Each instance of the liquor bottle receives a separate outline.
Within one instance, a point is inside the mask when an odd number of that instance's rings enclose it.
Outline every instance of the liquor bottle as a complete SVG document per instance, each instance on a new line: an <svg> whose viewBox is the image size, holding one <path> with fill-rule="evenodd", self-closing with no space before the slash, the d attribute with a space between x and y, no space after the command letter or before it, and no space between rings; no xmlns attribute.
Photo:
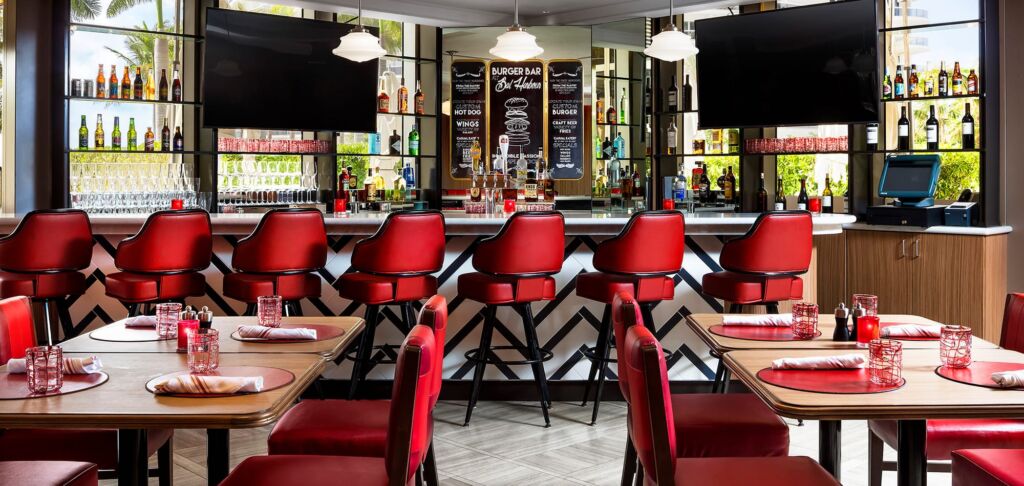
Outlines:
<svg viewBox="0 0 1024 486"><path fill-rule="evenodd" d="M675 112L679 110L678 97L679 91L675 75L672 76L672 81L667 94L668 106L668 112Z"/></svg>
<svg viewBox="0 0 1024 486"><path fill-rule="evenodd" d="M381 155L381 136L379 132L375 132L368 135L368 154L373 155Z"/></svg>
<svg viewBox="0 0 1024 486"><path fill-rule="evenodd" d="M184 138L180 126L177 126L173 138L173 151L180 152L184 151Z"/></svg>
<svg viewBox="0 0 1024 486"><path fill-rule="evenodd" d="M691 172L691 190L695 191L695 192L699 190L700 181L704 171L701 161L697 161L694 168Z"/></svg>
<svg viewBox="0 0 1024 486"><path fill-rule="evenodd" d="M154 100L156 95L156 88L155 83L153 77L153 73L151 70L147 70L145 76L145 83L144 87L146 100Z"/></svg>
<svg viewBox="0 0 1024 486"><path fill-rule="evenodd" d="M350 181L351 175L347 168L342 168L340 173L338 176L338 185L337 190L335 196L336 199L348 199L344 195L349 188Z"/></svg>
<svg viewBox="0 0 1024 486"><path fill-rule="evenodd" d="M807 210L808 206L809 198L806 189L806 178L801 178L801 186L799 194L797 200L797 210Z"/></svg>
<svg viewBox="0 0 1024 486"><path fill-rule="evenodd" d="M618 132L616 137L614 141L613 140L613 145L616 150L617 154L621 156L627 154L625 147L625 141L622 136L621 132Z"/></svg>
<svg viewBox="0 0 1024 486"><path fill-rule="evenodd" d="M353 167L350 165L345 168L350 176L349 179L349 191L353 191L357 190L358 186L358 180L355 175Z"/></svg>
<svg viewBox="0 0 1024 486"><path fill-rule="evenodd" d="M425 95L421 88L420 80L416 80L416 91L414 95L414 108L416 114L425 114Z"/></svg>
<svg viewBox="0 0 1024 486"><path fill-rule="evenodd" d="M469 197L470 201L475 202L480 202L482 198L482 192L480 187L478 184L478 174L475 170L471 176L471 186L469 190Z"/></svg>
<svg viewBox="0 0 1024 486"><path fill-rule="evenodd" d="M164 118L163 123L163 127L161 131L161 152L167 152L171 151L171 132L167 124L166 118Z"/></svg>
<svg viewBox="0 0 1024 486"><path fill-rule="evenodd" d="M773 209L776 211L784 211L786 208L786 200L785 196L781 177L778 177L776 185L776 193L774 201L774 205Z"/></svg>
<svg viewBox="0 0 1024 486"><path fill-rule="evenodd" d="M907 117L907 110L905 106L901 108L901 116L898 122L897 150L905 151L910 149L910 131L909 120Z"/></svg>
<svg viewBox="0 0 1024 486"><path fill-rule="evenodd" d="M377 197L377 189L375 186L375 181L371 170L368 169L366 177L363 180L363 185L366 195L367 201L375 201Z"/></svg>
<svg viewBox="0 0 1024 486"><path fill-rule="evenodd" d="M711 129L711 148L710 153L715 154L719 154L723 153L722 133L722 129Z"/></svg>
<svg viewBox="0 0 1024 486"><path fill-rule="evenodd" d="M103 64L99 64L98 73L96 79L96 98L106 98L106 80L103 71Z"/></svg>
<svg viewBox="0 0 1024 486"><path fill-rule="evenodd" d="M397 134L397 129L395 129L392 134L389 138L389 155L401 155L402 151L402 140L401 135Z"/></svg>
<svg viewBox="0 0 1024 486"><path fill-rule="evenodd" d="M685 175L685 168L683 163L680 163L677 170L677 174L674 181L673 194L673 199L676 201L685 201L687 194L687 183Z"/></svg>
<svg viewBox="0 0 1024 486"><path fill-rule="evenodd" d="M833 195L832 191L830 187L831 183L830 175L826 173L825 180L825 187L822 193L822 213L833 213Z"/></svg>
<svg viewBox="0 0 1024 486"><path fill-rule="evenodd" d="M622 197L626 200L630 200L634 195L634 189L633 180L628 169L624 165L620 169L620 174L619 179L621 186Z"/></svg>
<svg viewBox="0 0 1024 486"><path fill-rule="evenodd" d="M120 98L119 90L120 86L116 73L116 65L111 65L111 70L108 82L109 83L108 94L109 99L116 99Z"/></svg>
<svg viewBox="0 0 1024 486"><path fill-rule="evenodd" d="M158 86L158 101L168 101L168 95L169 87L166 75L166 69L162 68Z"/></svg>
<svg viewBox="0 0 1024 486"><path fill-rule="evenodd" d="M677 135L677 131L678 133L674 118L670 123L666 136L667 142L667 153L670 155L675 155L677 152L677 142L678 144Z"/></svg>
<svg viewBox="0 0 1024 486"><path fill-rule="evenodd" d="M174 63L172 78L172 84L171 91L172 101L177 102L182 102L182 85L179 72L179 66L177 62Z"/></svg>
<svg viewBox="0 0 1024 486"><path fill-rule="evenodd" d="M634 197L644 197L643 188L641 184L641 177L637 169L636 163L633 166L633 172L631 177L632 181L632 189Z"/></svg>
<svg viewBox="0 0 1024 486"><path fill-rule="evenodd" d="M524 196L524 187L527 179L528 163L521 148L515 170L516 174L515 183L517 194L517 199L522 199Z"/></svg>
<svg viewBox="0 0 1024 486"><path fill-rule="evenodd" d="M872 151L878 151L878 133L879 127L877 123L866 124L866 140L867 150Z"/></svg>
<svg viewBox="0 0 1024 486"><path fill-rule="evenodd" d="M736 181L733 173L732 166L728 166L728 170L724 177L723 191L725 202L729 204L733 203L735 198L735 185Z"/></svg>
<svg viewBox="0 0 1024 486"><path fill-rule="evenodd" d="M479 142L479 139L474 139L474 142L470 150L471 162L471 170L473 174L477 173L480 169L480 162L482 154L482 149Z"/></svg>
<svg viewBox="0 0 1024 486"><path fill-rule="evenodd" d="M967 78L967 95L977 95L979 87L978 77L975 70L971 69Z"/></svg>
<svg viewBox="0 0 1024 486"><path fill-rule="evenodd" d="M409 103L409 92L406 86L404 76L401 79L401 84L397 92L397 97L398 111L401 113L408 113Z"/></svg>
<svg viewBox="0 0 1024 486"><path fill-rule="evenodd" d="M127 135L127 150L132 151L137 151L137 134L135 126L134 118L129 118L129 125Z"/></svg>
<svg viewBox="0 0 1024 486"><path fill-rule="evenodd" d="M89 146L89 140L88 142L89 132L87 126L86 115L81 115L81 123L79 131L79 150L88 150Z"/></svg>
<svg viewBox="0 0 1024 486"><path fill-rule="evenodd" d="M602 143L601 158L604 159L609 159L615 144L611 141L607 135Z"/></svg>
<svg viewBox="0 0 1024 486"><path fill-rule="evenodd" d="M708 175L708 171L704 170L701 174L698 190L699 194L699 199L701 202L708 203L712 202L711 195L711 183Z"/></svg>
<svg viewBox="0 0 1024 486"><path fill-rule="evenodd" d="M621 187L619 177L621 164L617 156L617 151L613 148L608 165L609 179L609 187L614 189Z"/></svg>
<svg viewBox="0 0 1024 486"><path fill-rule="evenodd" d="M411 189L416 187L416 180L415 169L408 160L403 168L402 176L405 182L407 188Z"/></svg>
<svg viewBox="0 0 1024 486"><path fill-rule="evenodd" d="M141 73L141 67L136 66L136 72L133 84L133 99L138 100L142 100L144 97L144 84L143 77Z"/></svg>
<svg viewBox="0 0 1024 486"><path fill-rule="evenodd" d="M379 84L380 88L379 93L377 97L377 109L379 113L386 113L389 111L390 103L390 99L385 89L385 82L384 78L381 78Z"/></svg>
<svg viewBox="0 0 1024 486"><path fill-rule="evenodd" d="M693 99L692 92L693 94L691 83L690 85L689 75L686 75L684 84L683 88L684 110L687 111L693 111Z"/></svg>
<svg viewBox="0 0 1024 486"><path fill-rule="evenodd" d="M121 79L121 85L119 90L121 99L131 99L132 93L132 86L129 67L125 65Z"/></svg>
<svg viewBox="0 0 1024 486"><path fill-rule="evenodd" d="M512 177L511 170L508 170L504 175L503 181L503 185L501 195L503 201L512 201L516 200L517 196L517 191Z"/></svg>
<svg viewBox="0 0 1024 486"><path fill-rule="evenodd" d="M949 96L950 92L949 87L949 81L948 74L944 67L944 60L940 64L940 70L938 76L938 95L944 97Z"/></svg>
<svg viewBox="0 0 1024 486"><path fill-rule="evenodd" d="M768 209L768 194L766 190L765 185L764 173L762 172L760 175L760 183L755 205L755 211L759 213L765 213Z"/></svg>
<svg viewBox="0 0 1024 486"><path fill-rule="evenodd" d="M975 149L974 119L971 113L971 103L965 103L965 113L962 119L962 149ZM84 126L84 119L83 121L83 128Z"/></svg>
<svg viewBox="0 0 1024 486"><path fill-rule="evenodd" d="M929 150L939 150L939 143L938 139L939 135L939 126L935 111L935 105L930 105L930 115L926 122L926 148Z"/></svg>
<svg viewBox="0 0 1024 486"><path fill-rule="evenodd" d="M420 155L420 133L419 133L416 125L414 124L408 136L408 147L409 155L416 156Z"/></svg>
<svg viewBox="0 0 1024 486"><path fill-rule="evenodd" d="M916 67L916 64L912 64L910 69L910 73L908 77L908 90L910 98L915 98L919 97L920 93L919 79Z"/></svg>
<svg viewBox="0 0 1024 486"><path fill-rule="evenodd" d="M620 97L619 104L618 112L619 120L619 124L627 124L627 116L626 114L628 110L626 94L626 88L622 88L622 93Z"/></svg>
<svg viewBox="0 0 1024 486"><path fill-rule="evenodd" d="M958 60L954 65L954 70L952 80L952 85L953 95L960 95L964 94L964 79L960 69L960 66Z"/></svg>
<svg viewBox="0 0 1024 486"><path fill-rule="evenodd" d="M925 75L924 88L924 95L931 97L935 96L935 78L927 74L928 72L928 65L926 64L924 71Z"/></svg>
<svg viewBox="0 0 1024 486"><path fill-rule="evenodd" d="M543 150L541 149L538 153L538 157L533 170L527 169L527 176L524 188L524 197L527 202L538 202L538 185L537 172L540 167L540 164L543 160Z"/></svg>
<svg viewBox="0 0 1024 486"><path fill-rule="evenodd" d="M374 184L374 188L376 192L376 199L383 199L384 193L386 186L383 176L381 174L379 165L378 167L374 167L374 175L373 180Z"/></svg>
<svg viewBox="0 0 1024 486"><path fill-rule="evenodd" d="M144 136L144 151L149 152L153 152L155 149L155 144L154 140L155 136L154 132L152 131L152 127L147 127L147 130Z"/></svg>
<svg viewBox="0 0 1024 486"><path fill-rule="evenodd" d="M738 154L740 151L740 138L739 129L728 129L728 153L733 154Z"/></svg>
<svg viewBox="0 0 1024 486"><path fill-rule="evenodd" d="M121 150L121 136L122 134L119 125L119 117L115 115L114 120L114 124L112 132L111 146L112 150Z"/></svg>
<svg viewBox="0 0 1024 486"><path fill-rule="evenodd" d="M652 82L651 77L647 76L645 81L644 94L644 102L643 109L645 114L649 113L651 109L652 99Z"/></svg>
<svg viewBox="0 0 1024 486"><path fill-rule="evenodd" d="M893 89L892 80L888 68L886 68L884 77L882 85L882 96L884 100L888 100L892 99L893 93Z"/></svg>
<svg viewBox="0 0 1024 486"><path fill-rule="evenodd" d="M618 122L617 112L614 106L612 106L612 103L609 103L609 107L605 113L605 117L606 123L613 125Z"/></svg>
<svg viewBox="0 0 1024 486"><path fill-rule="evenodd" d="M902 72L903 68L901 64L898 64L896 70L894 82L894 99L904 99L906 96L906 86Z"/></svg>
<svg viewBox="0 0 1024 486"><path fill-rule="evenodd" d="M699 155L705 154L706 142L703 131L697 131L694 135L692 143L692 153Z"/></svg>
<svg viewBox="0 0 1024 486"><path fill-rule="evenodd" d="M598 98L596 105L596 124L605 124L604 102L602 98Z"/></svg>

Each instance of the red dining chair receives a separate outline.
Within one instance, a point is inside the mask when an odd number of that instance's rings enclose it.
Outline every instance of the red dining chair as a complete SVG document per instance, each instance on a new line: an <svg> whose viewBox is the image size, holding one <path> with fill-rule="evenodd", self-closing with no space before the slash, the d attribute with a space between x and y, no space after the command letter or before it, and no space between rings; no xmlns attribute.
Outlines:
<svg viewBox="0 0 1024 486"><path fill-rule="evenodd" d="M183 302L185 298L203 295L206 283L202 273L210 264L212 256L212 235L209 215L205 210L161 210L151 214L137 234L118 243L115 256L115 265L120 271L105 276L106 295L117 299L128 307L130 316L138 315L140 305L171 301Z"/></svg>
<svg viewBox="0 0 1024 486"><path fill-rule="evenodd" d="M388 439L389 421L392 405L391 400L304 400L287 411L274 427L268 439L269 455L295 454L376 457L384 457ZM421 310L418 323L431 328L434 336L433 375L429 390L431 411L436 404L441 390L444 354L443 352L448 315L446 298L436 294L426 302ZM425 458L424 471L428 485L438 485L432 442Z"/></svg>
<svg viewBox="0 0 1024 486"><path fill-rule="evenodd" d="M435 353L443 352L435 348L435 338L429 327L417 324L408 334L398 354L384 453L377 457L329 455L273 455L248 458L236 467L220 486L304 486L316 484L350 484L364 486L401 486L414 484L417 472L427 456L432 437L431 392L434 375L439 371L434 369Z"/></svg>
<svg viewBox="0 0 1024 486"><path fill-rule="evenodd" d="M245 315L256 316L258 297L276 295L281 297L286 315L301 315L300 301L305 298L321 297L321 279L315 272L326 266L327 254L327 238L322 212L312 208L282 208L268 211L251 234L238 242L233 251L231 264L235 272L225 276L223 285L224 295L247 304Z"/></svg>
<svg viewBox="0 0 1024 486"><path fill-rule="evenodd" d="M12 233L0 239L0 298L26 296L43 304L47 342L53 344L50 304L55 304L64 339L72 338L81 332L82 328L74 326L70 316L68 298L84 295L87 286L86 277L81 271L87 268L91 263L93 238L89 217L84 211L73 209L35 210L26 214Z"/></svg>
<svg viewBox="0 0 1024 486"><path fill-rule="evenodd" d="M344 356L353 361L353 367L348 398L354 400L359 385L372 365L393 363L382 355L372 356L373 350L378 349L390 353L394 345L373 346L378 323L380 306L399 305L402 311L402 333L407 332L415 323L413 303L437 294L437 277L430 275L442 269L446 242L444 216L438 211L394 211L387 218L375 234L357 243L353 250L350 271L338 278L337 285L340 296L366 306L365 327L357 349Z"/></svg>
<svg viewBox="0 0 1024 486"><path fill-rule="evenodd" d="M710 457L758 457L787 456L789 449L789 429L785 422L776 415L753 394L688 394L669 394L669 401L673 418L673 430L678 442L675 450L677 458ZM629 329L641 325L640 305L629 292L623 291L616 294L611 306L611 313L615 339L620 358L618 362L618 384L631 414L633 409L630 382L631 378L622 361L622 349L626 346L625 337ZM623 484L631 483L636 470L636 454L631 440L627 435L627 445L622 477Z"/></svg>
<svg viewBox="0 0 1024 486"><path fill-rule="evenodd" d="M953 451L951 455L952 463L952 486L1024 486L1024 449L966 449Z"/></svg>
<svg viewBox="0 0 1024 486"><path fill-rule="evenodd" d="M531 303L540 301L553 300L555 296L555 280L550 276L561 271L564 254L564 218L560 212L546 211L542 212L518 212L511 216L495 236L481 240L477 246L473 258L473 267L478 271L460 275L458 282L458 295L485 305L485 314L479 347L465 353L466 359L475 363L473 383L464 425L468 425L477 402L485 368L488 363L504 365L530 365L538 389L545 426L550 426L548 409L551 404L543 363L552 358L552 352L540 347L533 318ZM495 326L497 306L515 306L523 320L526 345L492 346L491 341ZM526 358L519 361L505 361L493 353L500 349L516 349Z"/></svg>
<svg viewBox="0 0 1024 486"><path fill-rule="evenodd" d="M679 457L677 441L687 439L673 427L675 411L669 389L665 360L660 343L648 328L634 325L627 331L619 365L626 374L630 393L628 433L643 467L645 484L662 486L690 484L701 485L705 484L777 486L811 486L840 484L814 461L807 457Z"/></svg>
<svg viewBox="0 0 1024 486"><path fill-rule="evenodd" d="M576 280L576 295L605 304L605 308L598 334L596 346L585 349L583 355L592 361L582 405L586 404L592 385L597 380L591 424L596 423L606 374L607 363L616 362L609 358L612 328L611 319L611 305L615 295L621 291L629 291L640 305L645 325L654 330L652 308L657 302L674 299L675 281L670 277L678 272L682 266L685 243L683 213L676 211L645 211L635 213L617 236L600 243L594 253L593 264L597 272L580 273Z"/></svg>
<svg viewBox="0 0 1024 486"><path fill-rule="evenodd" d="M13 485L58 486L96 486L98 482L97 468L95 464L81 462L59 461L5 461L0 461L0 484Z"/></svg>
<svg viewBox="0 0 1024 486"><path fill-rule="evenodd" d="M1024 449L1024 419L941 419L926 421L926 451L928 461L950 461L952 451L959 449ZM869 485L876 486L881 484L882 472L896 470L896 463L883 460L883 443L895 449L898 445L897 422L888 420L873 420L868 422L869 428ZM1010 293L1006 301L1000 346L1019 352L1024 352L1024 293ZM946 463L928 462L928 470L934 472L950 472L950 465Z"/></svg>
<svg viewBox="0 0 1024 486"><path fill-rule="evenodd" d="M100 479L112 479L116 477L118 442L118 431L114 429L27 429L0 429L0 459L14 461L68 461L94 463L100 470L99 475ZM35 334L29 298L16 297L0 301L0 364L6 364L10 358L24 358L26 348L35 346ZM152 429L148 431L147 457L157 453L158 469L150 471L150 476L157 475L160 486L169 486L173 483L172 444L173 429Z"/></svg>

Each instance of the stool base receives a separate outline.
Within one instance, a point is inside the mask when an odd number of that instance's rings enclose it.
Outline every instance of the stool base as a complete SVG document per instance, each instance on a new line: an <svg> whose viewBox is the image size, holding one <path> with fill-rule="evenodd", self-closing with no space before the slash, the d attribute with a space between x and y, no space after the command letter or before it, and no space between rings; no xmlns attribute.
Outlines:
<svg viewBox="0 0 1024 486"><path fill-rule="evenodd" d="M367 305L365 317L366 325L362 335L354 358L348 355L344 357L353 361L353 368L348 396L349 401L355 399L360 381L365 380L366 375L375 364L386 364L391 362L378 357L372 357L373 349L389 350L398 348L393 345L383 345L375 348L373 344L376 330L379 320L379 312L381 305ZM403 333L408 333L415 323L415 314L412 301L396 302L392 304L401 306L402 316Z"/></svg>

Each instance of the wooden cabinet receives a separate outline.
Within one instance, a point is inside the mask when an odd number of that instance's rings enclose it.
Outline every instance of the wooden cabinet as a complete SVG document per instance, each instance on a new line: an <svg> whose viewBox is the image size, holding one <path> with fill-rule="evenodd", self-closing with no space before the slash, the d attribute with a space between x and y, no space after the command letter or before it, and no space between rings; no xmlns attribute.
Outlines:
<svg viewBox="0 0 1024 486"><path fill-rule="evenodd" d="M847 286L850 295L861 293L877 295L879 299L879 309L880 313L905 314L913 313L912 263L908 255L908 242L904 234L898 233L867 231L852 231L847 236L848 265ZM848 305L851 297L847 296Z"/></svg>

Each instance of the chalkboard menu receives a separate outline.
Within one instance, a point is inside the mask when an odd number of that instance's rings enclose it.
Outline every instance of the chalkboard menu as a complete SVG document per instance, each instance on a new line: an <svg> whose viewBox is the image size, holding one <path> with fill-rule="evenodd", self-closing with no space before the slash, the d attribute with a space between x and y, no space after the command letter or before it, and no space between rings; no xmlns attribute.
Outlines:
<svg viewBox="0 0 1024 486"><path fill-rule="evenodd" d="M548 65L547 88L548 123L547 141L548 151L548 161L554 179L579 179L583 177L584 144L583 105L583 67L580 61L568 60L566 61L550 61Z"/></svg>
<svg viewBox="0 0 1024 486"><path fill-rule="evenodd" d="M472 171L471 149L477 140L482 150L487 146L486 127L486 64L482 61L456 61L452 63L451 84L451 172L452 178L470 179Z"/></svg>
<svg viewBox="0 0 1024 486"><path fill-rule="evenodd" d="M494 61L489 64L489 124L488 153L493 165L500 160L499 139L500 135L506 135L509 141L508 156L513 163L522 153L531 166L536 160L537 155L544 143L544 67L542 61L509 62L505 61ZM504 167L495 167L502 172Z"/></svg>

